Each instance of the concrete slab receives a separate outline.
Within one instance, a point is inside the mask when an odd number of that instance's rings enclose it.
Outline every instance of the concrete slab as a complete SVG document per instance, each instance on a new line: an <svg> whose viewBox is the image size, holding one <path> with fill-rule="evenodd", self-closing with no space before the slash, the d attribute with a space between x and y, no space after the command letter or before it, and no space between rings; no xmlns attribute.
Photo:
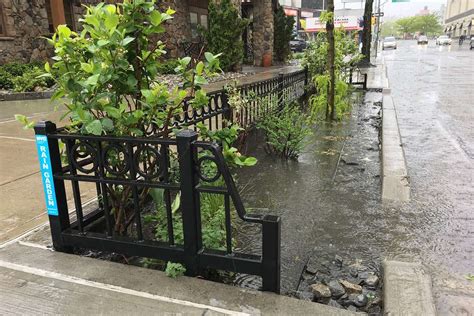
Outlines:
<svg viewBox="0 0 474 316"><path fill-rule="evenodd" d="M156 314L174 308L176 304L183 306L182 313L198 311L202 309L230 315L356 315L349 311L275 294L255 291L203 280L197 278L181 277L174 279L165 276L163 272L95 259L66 254L15 243L0 249L0 273L7 274L5 285L0 279L1 292L14 292L19 294L15 297L34 292L29 298L28 306L36 306L36 311L41 311L44 303L45 310L51 308L58 314L70 307L62 305L73 305L69 310L74 312L74 308L82 312L91 308L102 308L99 312L108 314L117 309L105 303L109 297L117 297L135 307L133 314L147 314L149 306L154 306ZM33 284L25 289L17 290L26 284L22 280L34 280ZM97 299L86 300L87 293L98 294ZM76 295L80 298L72 302L70 298ZM32 289L45 288L44 293ZM15 277L20 279L18 284L13 281ZM45 296L53 299L45 301ZM63 293L66 299L60 299ZM184 309L191 306L195 309ZM58 287L57 292L53 287Z"/></svg>
<svg viewBox="0 0 474 316"><path fill-rule="evenodd" d="M436 315L431 288L431 279L421 264L422 263L405 262L386 260L383 265L384 269L384 315L396 315L417 316L421 315L426 316Z"/></svg>
<svg viewBox="0 0 474 316"><path fill-rule="evenodd" d="M438 299L437 309L438 315L445 316L474 315L474 297L454 295L446 295L439 298Z"/></svg>

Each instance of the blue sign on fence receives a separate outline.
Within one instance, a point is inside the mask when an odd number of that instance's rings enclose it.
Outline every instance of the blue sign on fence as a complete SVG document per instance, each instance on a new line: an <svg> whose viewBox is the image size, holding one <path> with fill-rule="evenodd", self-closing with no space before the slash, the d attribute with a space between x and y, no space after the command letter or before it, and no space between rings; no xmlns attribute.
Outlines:
<svg viewBox="0 0 474 316"><path fill-rule="evenodd" d="M40 170L42 178L43 186L45 197L48 215L58 216L58 209L53 178L52 168L51 164L50 155L47 136L43 135L36 135L36 142L38 154L40 165Z"/></svg>

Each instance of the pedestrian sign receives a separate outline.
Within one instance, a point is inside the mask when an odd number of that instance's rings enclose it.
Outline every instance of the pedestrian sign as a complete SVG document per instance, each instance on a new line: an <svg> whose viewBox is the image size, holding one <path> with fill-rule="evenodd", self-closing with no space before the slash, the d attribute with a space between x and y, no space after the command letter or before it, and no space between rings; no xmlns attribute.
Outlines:
<svg viewBox="0 0 474 316"><path fill-rule="evenodd" d="M48 215L58 216L58 209L53 176L48 142L47 136L43 135L36 135L36 141L38 156L40 164L40 169L43 185L43 187Z"/></svg>

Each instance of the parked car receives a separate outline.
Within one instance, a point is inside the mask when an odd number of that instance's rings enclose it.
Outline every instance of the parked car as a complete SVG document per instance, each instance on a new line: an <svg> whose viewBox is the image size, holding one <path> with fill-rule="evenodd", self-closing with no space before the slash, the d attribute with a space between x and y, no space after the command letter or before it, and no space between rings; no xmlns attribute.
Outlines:
<svg viewBox="0 0 474 316"><path fill-rule="evenodd" d="M471 36L470 41L470 50L474 49L474 36Z"/></svg>
<svg viewBox="0 0 474 316"><path fill-rule="evenodd" d="M395 37L385 37L382 44L382 50L384 50L388 48L397 49L397 43Z"/></svg>
<svg viewBox="0 0 474 316"><path fill-rule="evenodd" d="M306 47L307 46L305 41L300 39L290 40L290 48L292 52L302 52Z"/></svg>
<svg viewBox="0 0 474 316"><path fill-rule="evenodd" d="M442 35L438 37L436 41L436 45L451 45L452 41L447 35Z"/></svg>
<svg viewBox="0 0 474 316"><path fill-rule="evenodd" d="M420 35L418 38L417 43L419 45L428 44L428 40L427 36L423 35Z"/></svg>

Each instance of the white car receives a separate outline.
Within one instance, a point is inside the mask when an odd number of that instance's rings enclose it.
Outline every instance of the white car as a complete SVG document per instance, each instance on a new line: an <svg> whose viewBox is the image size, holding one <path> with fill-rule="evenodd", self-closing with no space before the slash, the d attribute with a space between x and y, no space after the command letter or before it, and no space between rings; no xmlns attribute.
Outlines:
<svg viewBox="0 0 474 316"><path fill-rule="evenodd" d="M438 37L436 41L436 45L451 45L452 41L449 37L445 35L442 35Z"/></svg>
<svg viewBox="0 0 474 316"><path fill-rule="evenodd" d="M395 37L385 37L382 44L382 49L384 50L388 48L397 49L397 43Z"/></svg>

